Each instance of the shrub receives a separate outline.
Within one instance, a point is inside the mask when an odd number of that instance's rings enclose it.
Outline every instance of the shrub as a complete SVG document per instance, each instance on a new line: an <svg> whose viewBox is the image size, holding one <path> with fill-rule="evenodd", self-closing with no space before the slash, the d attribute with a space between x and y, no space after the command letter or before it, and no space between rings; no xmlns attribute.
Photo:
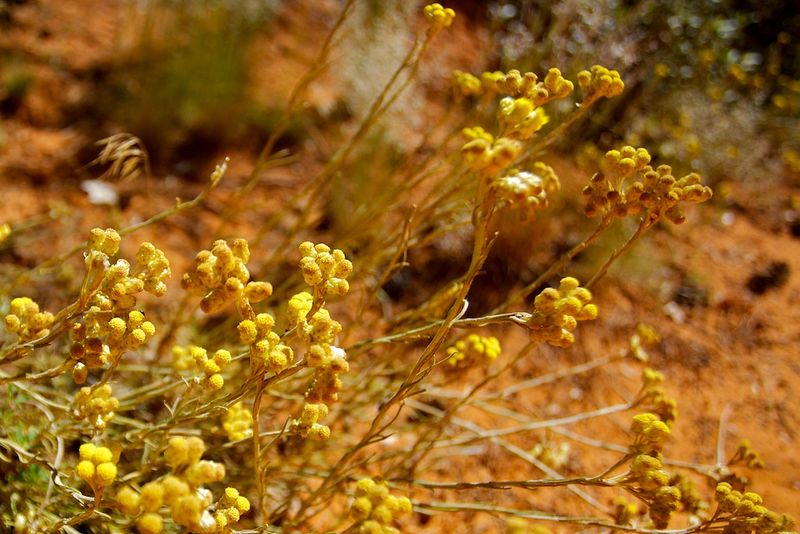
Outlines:
<svg viewBox="0 0 800 534"><path fill-rule="evenodd" d="M508 532L543 532L525 519L607 529L659 531L682 521L685 531L779 532L791 529L791 520L768 509L734 467L763 465L757 453L745 442L729 460L710 466L676 462L663 453L678 419L676 402L663 385L663 374L644 365L659 334L642 324L618 353L526 380L513 380L515 365L547 346L568 349L602 310L591 291L619 256L654 225L683 223L686 204L708 201L712 193L696 173L677 175L668 164L655 164L646 148L627 146L606 152L582 191L585 215L596 220L595 228L529 283L506 296L491 312L468 314L471 292L498 235L498 216L511 212L530 225L561 191L556 170L536 159L577 119L625 89L620 73L598 65L580 71L572 82L554 67L541 76L515 71L454 74L452 112L461 115L462 131L423 140L428 156L402 162L382 178L392 193L356 205L343 235L329 230L328 243L313 242L331 185L356 165L376 124L418 74L421 62L453 23L455 12L436 3L424 8L425 25L352 134L285 206L265 221L253 201L263 167L277 163L273 151L281 126L267 142L250 177L225 199L218 236L182 270L179 289L169 282L176 268L158 239L142 241L130 255L131 235L205 203L220 192L229 162L219 164L201 194L145 221L121 228L93 228L83 244L16 278L6 307L0 381L4 386L0 520L17 532L227 532L326 531L388 533L414 529L409 513L473 511L508 517ZM641 383L625 402L555 418L541 417L516 400L520 393L576 376L624 361L643 365ZM408 256L461 228L470 228L471 254L460 275L420 290L426 298L385 316L386 286L405 270ZM613 226L633 222L629 236L589 280L562 275L573 259ZM612 454L614 459L589 474L571 474L569 446L551 441L530 442L543 429ZM620 412L632 412L625 444L605 442L565 428L590 419L612 420ZM45 285L50 272L68 279L68 263L82 253L81 274L62 296L31 297L19 294L29 279ZM475 455L524 467L515 479L485 479L482 473L462 472L460 460ZM262 219L252 238L224 239L226 229L254 214ZM545 504L529 498L531 489L566 488L574 495ZM320 54L326 57L354 2L347 2ZM701 495L697 479L707 479L716 489L712 496ZM18 240L27 230L4 227L3 239ZM564 114L553 104L571 98L579 105ZM284 121L298 109L292 101Z"/></svg>

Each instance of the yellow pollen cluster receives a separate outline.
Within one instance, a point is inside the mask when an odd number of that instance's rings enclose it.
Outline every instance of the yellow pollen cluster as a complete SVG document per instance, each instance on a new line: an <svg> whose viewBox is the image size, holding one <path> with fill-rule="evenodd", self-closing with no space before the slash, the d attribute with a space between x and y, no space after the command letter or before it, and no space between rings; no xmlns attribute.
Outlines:
<svg viewBox="0 0 800 534"><path fill-rule="evenodd" d="M145 320L143 313L137 310L133 310L128 313L127 320L117 317L110 320L107 325L107 338L109 347L112 353L118 351L129 349L137 349L144 345L155 333L155 327L152 322Z"/></svg>
<svg viewBox="0 0 800 534"><path fill-rule="evenodd" d="M115 411L119 405L118 399L112 396L112 387L106 383L98 387L84 387L80 389L75 398L75 408L74 415L77 420L88 420L94 427L97 431L102 431L113 416Z"/></svg>
<svg viewBox="0 0 800 534"><path fill-rule="evenodd" d="M462 96L473 96L480 95L482 91L482 87L481 80L470 73L464 72L456 69L453 73L453 83L458 94Z"/></svg>
<svg viewBox="0 0 800 534"><path fill-rule="evenodd" d="M156 331L152 322L146 321L142 312L134 310L127 313L127 319L120 317L106 318L109 314L96 306L92 306L84 315L83 322L74 324L71 330L72 341L69 351L73 367L73 377L76 383L80 384L86 381L88 369L98 368L119 358L124 351L138 349L150 340Z"/></svg>
<svg viewBox="0 0 800 534"><path fill-rule="evenodd" d="M521 171L513 169L506 175L496 179L491 183L499 202L515 207L520 207L527 218L532 218L535 212L548 206L550 197L560 189L560 181L552 168L541 162L536 162L533 167L533 172Z"/></svg>
<svg viewBox="0 0 800 534"><path fill-rule="evenodd" d="M495 138L480 127L464 128L463 133L468 140L461 148L461 153L467 166L472 170L488 175L495 175L507 167L514 161L521 151L522 145L519 141L505 137Z"/></svg>
<svg viewBox="0 0 800 534"><path fill-rule="evenodd" d="M661 337L653 327L643 323L639 323L634 334L629 339L629 354L639 361L644 362L649 360L649 356L644 347L653 345L661 341Z"/></svg>
<svg viewBox="0 0 800 534"><path fill-rule="evenodd" d="M225 488L223 495L217 503L213 518L216 526L216 532L230 532L229 525L237 523L242 515L250 510L250 503L247 498L239 494L238 490L232 487Z"/></svg>
<svg viewBox="0 0 800 534"><path fill-rule="evenodd" d="M647 210L651 218L659 218L663 215L675 224L679 224L685 220L679 205L682 202L702 203L711 198L712 192L710 188L701 184L701 177L694 172L680 178L673 177L671 166L662 165L654 169L649 165L650 157L646 150L627 146L618 151L613 150L606 153L605 162L611 178L601 173L595 174L588 185L582 191L587 200L585 211L588 216L611 215L618 217L637 214Z"/></svg>
<svg viewBox="0 0 800 534"><path fill-rule="evenodd" d="M669 426L656 415L651 413L642 413L633 417L631 427L631 431L635 434L635 439L632 448L633 450L643 452L660 452L671 433Z"/></svg>
<svg viewBox="0 0 800 534"><path fill-rule="evenodd" d="M637 495L649 504L649 515L657 529L663 529L667 527L672 513L680 508L682 500L682 495L679 488L671 484L673 479L668 472L663 469L663 465L659 457L646 454L639 454L634 458L629 471L624 480L624 484L636 488ZM620 520L630 520L630 517L620 517ZM622 510L622 516L629 516Z"/></svg>
<svg viewBox="0 0 800 534"><path fill-rule="evenodd" d="M425 16L429 21L433 30L437 30L451 26L456 14L454 10L450 8L445 8L439 3L433 3L425 6L423 11Z"/></svg>
<svg viewBox="0 0 800 534"><path fill-rule="evenodd" d="M210 391L217 391L224 386L224 378L221 373L231 360L231 355L229 351L220 348L210 359L205 348L193 345L185 347L176 346L172 348L173 362L173 369L177 372L188 370L198 371L202 374L195 377L195 381Z"/></svg>
<svg viewBox="0 0 800 534"><path fill-rule="evenodd" d="M318 421L328 415L328 408L326 404L322 403L304 403L300 417L292 421L291 427L292 431L304 438L320 441L327 440L330 436L331 432L329 427L318 422Z"/></svg>
<svg viewBox="0 0 800 534"><path fill-rule="evenodd" d="M448 357L447 363L452 366L463 366L483 360L487 361L487 363L493 362L500 355L501 349L499 340L495 337L485 337L474 334L470 334L466 338L459 340L454 344L446 349L446 353Z"/></svg>
<svg viewBox="0 0 800 534"><path fill-rule="evenodd" d="M288 318L290 327L295 328L297 334L304 342L312 344L334 344L337 335L342 329L341 324L331 318L329 313L325 308L318 310L309 320L307 316L313 306L313 298L308 292L301 292L291 297L288 306Z"/></svg>
<svg viewBox="0 0 800 534"><path fill-rule="evenodd" d="M144 504L145 490L150 485L153 489L153 498L150 507L141 506L147 511L156 511L163 505L169 507L174 522L193 532L216 533L230 533L230 525L239 520L239 515L249 510L249 501L230 488L226 490L225 495L215 505L212 493L203 485L223 480L225 476L225 468L221 463L201 459L206 447L201 438L173 436L169 441L164 456L172 471L170 475L144 485L140 502ZM214 513L224 509L227 521L223 523ZM228 512L231 507L236 510Z"/></svg>
<svg viewBox="0 0 800 534"><path fill-rule="evenodd" d="M139 493L129 486L121 488L116 496L116 502L122 512L129 516L135 516L144 511L142 515L136 520L136 526L139 534L157 534L163 531L163 519L158 512L165 500L165 487L160 481L152 481L143 485Z"/></svg>
<svg viewBox="0 0 800 534"><path fill-rule="evenodd" d="M90 232L88 243L88 249L99 252L108 256L113 256L117 254L121 241L121 237L116 230L109 228L104 230L100 228L93 228Z"/></svg>
<svg viewBox="0 0 800 534"><path fill-rule="evenodd" d="M505 97L500 101L498 109L498 117L504 136L513 139L526 140L530 138L546 124L550 120L543 107L537 107L532 100L524 97L515 98L511 97Z"/></svg>
<svg viewBox="0 0 800 534"><path fill-rule="evenodd" d="M223 427L230 441L238 441L252 436L253 417L252 412L239 401L227 410L223 418Z"/></svg>
<svg viewBox="0 0 800 534"><path fill-rule="evenodd" d="M667 395L664 389L658 385L663 381L663 374L647 367L643 373L643 378L644 386L641 398L641 402L650 405L654 413L665 423L669 426L677 417L677 404L675 399Z"/></svg>
<svg viewBox="0 0 800 534"><path fill-rule="evenodd" d="M560 470L566 466L570 460L572 450L569 444L565 442L560 443L547 440L534 445L530 452L537 460L554 469Z"/></svg>
<svg viewBox="0 0 800 534"><path fill-rule="evenodd" d="M349 285L346 279L352 273L353 265L345 256L344 252L339 249L332 249L323 243L317 244L309 242L302 242L299 247L301 255L300 266L305 283L315 289L315 294L344 296L349 290Z"/></svg>
<svg viewBox="0 0 800 534"><path fill-rule="evenodd" d="M114 306L118 308L129 308L135 306L136 302L135 295L141 292L144 288L144 282L138 278L130 276L131 267L129 262L123 259L119 259L106 270L101 287L100 291L95 298L95 302L102 308L108 308Z"/></svg>
<svg viewBox="0 0 800 534"><path fill-rule="evenodd" d="M321 343L310 346L306 355L306 362L309 367L316 369L305 395L306 399L311 402L332 402L338 400L338 392L342 390L343 385L338 375L349 371L349 364L346 359L345 350L327 343Z"/></svg>
<svg viewBox="0 0 800 534"><path fill-rule="evenodd" d="M350 509L350 515L360 526L359 532L366 534L394 534L399 533L398 529L392 526L392 522L397 518L411 512L412 504L406 496L399 497L391 495L387 485L383 482L365 478L358 481L356 486L355 497Z"/></svg>
<svg viewBox="0 0 800 534"><path fill-rule="evenodd" d="M534 300L534 310L527 322L531 341L544 342L559 347L569 347L575 342L573 333L579 321L592 320L598 316L598 309L596 305L591 303L592 295L588 289L580 286L578 280L572 277L566 277L561 280L559 288L545 288Z"/></svg>
<svg viewBox="0 0 800 534"><path fill-rule="evenodd" d="M508 95L515 98L523 97L530 100L534 105L539 106L554 100L567 97L574 89L573 83L563 77L559 69L551 67L545 76L544 80L540 82L538 77L535 73L527 72L523 74L514 68L506 73L497 71L493 72L484 72L481 76L482 85L487 92Z"/></svg>
<svg viewBox="0 0 800 534"><path fill-rule="evenodd" d="M247 316L250 309L249 303L256 303L272 295L272 285L266 282L249 282L250 275L246 265L249 260L250 252L247 240L237 239L229 246L225 240L216 240L210 250L204 250L196 255L194 270L185 274L182 279L182 285L186 290L203 295L200 306L204 312L211 313L219 311L233 301L242 314Z"/></svg>
<svg viewBox="0 0 800 534"><path fill-rule="evenodd" d="M117 470L116 461L112 452L109 448L102 446L97 446L91 443L85 443L80 446L79 453L80 460L76 468L76 474L82 479L88 482L96 492L112 484L117 475Z"/></svg>
<svg viewBox="0 0 800 534"><path fill-rule="evenodd" d="M733 489L729 483L721 482L716 486L715 499L718 505L718 513L727 515L727 517L719 518L729 521L724 532L745 533L756 532L760 534L774 534L793 531L794 522L791 517L773 512L764 506L762 497L758 494L753 492L741 492Z"/></svg>
<svg viewBox="0 0 800 534"><path fill-rule="evenodd" d="M732 459L728 462L728 465L732 465L740 462L745 464L748 468L755 469L760 469L764 468L764 462L760 455L752 446L749 440L743 439L738 446L735 454Z"/></svg>
<svg viewBox="0 0 800 534"><path fill-rule="evenodd" d="M611 70L599 65L595 65L589 70L580 71L577 75L578 83L584 93L583 102L585 106L603 97L610 98L617 96L624 90L624 83L620 76L619 72L615 70Z"/></svg>
<svg viewBox="0 0 800 534"><path fill-rule="evenodd" d="M5 324L7 329L18 336L21 342L27 342L47 336L50 332L49 328L52 324L54 320L53 314L49 312L41 312L38 303L27 297L13 298L10 304L9 313L5 317Z"/></svg>
<svg viewBox="0 0 800 534"><path fill-rule="evenodd" d="M279 335L271 330L275 323L274 318L266 313L260 313L253 319L245 319L239 323L238 328L241 341L246 344L250 345L251 357L270 372L277 373L284 369L294 357L293 351L289 346L282 343Z"/></svg>
<svg viewBox="0 0 800 534"><path fill-rule="evenodd" d="M197 437L192 437L186 438L179 436L170 438L164 454L168 465L174 470L182 466L197 463L200 459L205 451L205 445L202 439Z"/></svg>
<svg viewBox="0 0 800 534"><path fill-rule="evenodd" d="M144 290L156 296L163 296L167 290L165 280L171 276L170 264L164 252L158 249L151 243L147 242L143 242L140 246L136 256L137 263L145 268L143 273L139 275L144 284Z"/></svg>
<svg viewBox="0 0 800 534"><path fill-rule="evenodd" d="M102 279L97 291L93 296L91 303L104 310L109 310L114 307L119 308L130 308L136 306L136 294L146 291L156 296L163 296L167 289L165 280L171 276L170 264L165 254L151 243L145 242L141 244L136 255L136 265L134 270L126 259L119 259L111 266L109 258L118 252L121 238L115 230L94 228L90 233L89 250L86 255L85 262L90 273L102 273ZM132 275L133 270L136 274Z"/></svg>

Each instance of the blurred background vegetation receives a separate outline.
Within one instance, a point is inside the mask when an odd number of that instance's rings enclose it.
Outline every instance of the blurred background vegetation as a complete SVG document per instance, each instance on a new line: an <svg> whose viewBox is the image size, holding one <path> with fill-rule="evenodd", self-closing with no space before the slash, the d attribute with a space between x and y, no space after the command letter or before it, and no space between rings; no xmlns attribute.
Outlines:
<svg viewBox="0 0 800 534"><path fill-rule="evenodd" d="M672 161L678 173L697 169L718 192L714 200L722 211L732 208L761 212L766 217L800 208L797 188L800 164L800 14L789 1L667 0L560 0L458 1L460 32L425 62L419 76L355 152L345 171L332 179L327 206L315 229L351 236L395 197L399 186L385 181L386 168L408 175L420 157L428 157L447 133L465 125L446 118L459 103L447 98L453 65L469 71L518 69L542 74L555 65L574 81L576 72L597 63L619 70L627 85L622 97L600 103L560 138L555 157L584 169L575 179L564 178L568 193L542 221L560 240L549 245L552 253L533 260L514 247L515 235L496 253L504 255L500 276L526 268L533 271L570 246L578 234L564 236L563 227L582 229L583 219L569 220L577 190L605 150L624 144L647 147L657 159ZM412 43L418 10L413 2L357 1L333 55L322 65L314 65L323 38L345 2L300 2L240 0L183 0L113 1L96 3L97 12L86 13L86 29L111 35L93 50L59 38L82 31L79 27L34 21L26 11L39 4L38 0L4 0L0 2L0 23L6 36L0 39L0 112L6 124L0 124L0 151L15 120L70 133L60 164L36 170L29 154L9 171L47 181L55 173L91 178L102 172L90 166L99 152L94 141L119 132L129 132L143 141L154 176L202 177L223 156L233 153L250 165L273 131L284 130L273 153L300 156L304 164L266 182L283 187L314 173L354 131L373 99ZM443 269L457 271L469 251L452 240L438 242ZM307 72L321 67L297 106L287 114L292 86ZM450 222L467 220L469 208L463 203ZM33 27L40 28L32 42L18 38ZM234 174L230 187L239 187L243 178ZM560 111L566 113L575 102L564 101ZM359 212L368 203L378 210Z"/></svg>

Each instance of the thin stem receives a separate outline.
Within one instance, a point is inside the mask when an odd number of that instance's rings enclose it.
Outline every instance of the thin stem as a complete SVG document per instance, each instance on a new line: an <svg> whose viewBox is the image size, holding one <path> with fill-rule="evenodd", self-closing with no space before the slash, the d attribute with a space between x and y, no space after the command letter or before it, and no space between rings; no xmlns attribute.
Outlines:
<svg viewBox="0 0 800 534"><path fill-rule="evenodd" d="M658 219L652 219L646 215L641 220L636 232L618 249L613 253L598 271L585 285L585 287L590 288L606 274L611 265L635 243L643 234L646 230L653 226Z"/></svg>
<svg viewBox="0 0 800 534"><path fill-rule="evenodd" d="M506 301L490 313L493 313L506 309L522 301L526 298L546 281L561 270L564 266L576 256L590 246L610 225L613 220L612 216L606 214L600 222L596 229L588 236L574 246L562 256L543 273L521 290L510 297Z"/></svg>

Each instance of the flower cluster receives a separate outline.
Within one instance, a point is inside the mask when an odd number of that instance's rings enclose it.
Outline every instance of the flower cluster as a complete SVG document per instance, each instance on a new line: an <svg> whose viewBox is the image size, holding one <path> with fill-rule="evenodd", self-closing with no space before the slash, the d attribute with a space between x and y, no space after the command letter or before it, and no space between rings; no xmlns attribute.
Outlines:
<svg viewBox="0 0 800 534"><path fill-rule="evenodd" d="M163 296L167 290L165 280L171 276L170 264L164 252L158 249L151 243L147 242L143 242L140 246L136 254L136 261L143 269L140 278L144 284L144 290L156 296Z"/></svg>
<svg viewBox="0 0 800 534"><path fill-rule="evenodd" d="M577 279L570 277L565 277L560 282L559 288L546 288L534 299L534 310L527 322L531 341L544 342L559 347L569 347L575 342L573 333L579 321L592 320L598 316L598 309L596 305L591 303L592 295L588 289L581 287Z"/></svg>
<svg viewBox="0 0 800 534"><path fill-rule="evenodd" d="M663 469L663 465L659 457L646 454L639 454L634 459L629 471L624 480L624 484L634 487L637 495L649 504L649 515L656 528L662 529L667 527L672 513L678 510L681 505L681 492L679 488L670 484L671 477L669 473Z"/></svg>
<svg viewBox="0 0 800 534"><path fill-rule="evenodd" d="M173 521L177 524L187 527L188 531L208 534L232 532L230 525L238 522L241 515L250 510L250 502L233 487L226 488L222 497L215 504L211 492L204 488L194 486L181 477L173 475L168 475L160 479L143 484L139 493L129 486L122 488L116 495L117 504L123 513L129 516L135 516L141 513L136 522L137 529L140 534L158 534L163 531L163 519L158 511L165 505L170 508Z"/></svg>
<svg viewBox="0 0 800 534"><path fill-rule="evenodd" d="M789 516L776 513L763 506L763 499L759 494L752 492L741 492L733 489L729 483L721 482L716 486L715 499L718 505L718 513L725 514L728 524L723 532L738 533L744 533L757 532L761 534L772 534L791 531L794 527L794 521Z"/></svg>
<svg viewBox="0 0 800 534"><path fill-rule="evenodd" d="M533 167L533 172L511 170L508 174L493 181L492 186L499 202L521 208L528 218L533 217L536 211L546 208L549 203L549 198L560 189L559 179L552 168L541 162L536 162Z"/></svg>
<svg viewBox="0 0 800 534"><path fill-rule="evenodd" d="M356 486L355 497L350 509L351 517L360 524L360 532L364 534L395 534L400 531L392 526L392 522L397 518L410 512L412 508L410 500L406 497L399 497L391 495L387 485L383 482L365 478L358 481Z"/></svg>
<svg viewBox="0 0 800 534"><path fill-rule="evenodd" d="M549 118L544 109L538 106L531 100L525 97L514 98L506 97L499 102L498 113L498 118L504 137L511 139L525 140L529 139L545 125L549 122Z"/></svg>
<svg viewBox="0 0 800 534"><path fill-rule="evenodd" d="M685 218L680 209L679 202L701 203L711 198L712 192L710 188L701 184L701 177L694 172L680 178L673 177L671 166L662 165L654 169L649 165L650 155L645 149L626 146L618 151L612 150L606 153L605 160L607 174L598 173L593 176L590 183L582 191L587 200L585 211L588 216L607 215L622 217L647 211L652 219L657 219L664 215L675 224L680 224Z"/></svg>
<svg viewBox="0 0 800 534"><path fill-rule="evenodd" d="M159 534L163 529L163 519L158 512L165 500L165 485L159 481L152 481L143 485L139 493L129 486L125 486L118 491L116 497L117 504L124 515L135 516L143 512L138 518L136 522L137 529L140 534Z"/></svg>
<svg viewBox="0 0 800 534"><path fill-rule="evenodd" d="M342 388L342 382L338 375L349 371L349 364L346 359L346 354L343 349L327 343L310 345L306 355L306 362L309 367L316 370L305 394L306 399L311 402L332 402L338 400L338 393Z"/></svg>
<svg viewBox="0 0 800 534"><path fill-rule="evenodd" d="M106 325L106 337L110 354L116 354L128 349L136 349L144 345L155 333L155 327L152 322L145 320L144 314L137 310L132 310L127 314L127 318L115 317L108 321ZM102 332L103 328L100 322L101 312L93 307L86 315L86 324L88 329L94 332Z"/></svg>
<svg viewBox="0 0 800 534"><path fill-rule="evenodd" d="M743 439L739 444L734 455L728 463L728 465L732 465L742 462L749 468L754 469L760 469L764 468L764 462L760 455L752 446L749 440Z"/></svg>
<svg viewBox="0 0 800 534"><path fill-rule="evenodd" d="M88 420L94 427L97 431L102 431L114 415L115 410L119 407L119 400L112 396L112 387L108 384L104 384L99 386L81 388L76 395L75 402L74 415L77 420Z"/></svg>
<svg viewBox="0 0 800 534"><path fill-rule="evenodd" d="M629 338L628 354L640 362L645 362L649 360L649 355L645 349L645 347L653 345L661 341L661 337L653 327L643 323L639 323L634 334Z"/></svg>
<svg viewBox="0 0 800 534"><path fill-rule="evenodd" d="M224 349L217 350L212 357L209 357L208 352L205 348L198 346L191 345L186 348L177 347L173 348L174 366L176 370L190 369L194 368L200 370L203 375L195 377L196 383L200 384L206 389L210 391L216 391L222 388L224 384L224 379L220 372L230 363L232 357L230 352Z"/></svg>
<svg viewBox="0 0 800 534"><path fill-rule="evenodd" d="M353 265L345 256L344 252L339 249L332 249L327 245L322 243L316 244L309 242L302 242L299 247L302 257L300 261L300 267L305 283L314 288L315 293L321 296L328 295L344 296L349 290L349 285L346 279L352 273Z"/></svg>
<svg viewBox="0 0 800 534"><path fill-rule="evenodd" d="M580 71L577 76L578 83L584 93L583 104L588 105L603 97L610 98L617 96L624 90L624 83L620 76L619 72L615 70L611 70L599 65L595 65L589 70Z"/></svg>
<svg viewBox="0 0 800 534"><path fill-rule="evenodd" d="M497 359L501 351L500 342L496 337L485 337L474 334L470 334L465 338L458 341L446 349L447 359L448 364L452 366L462 366L479 361L485 360L487 363L492 362Z"/></svg>
<svg viewBox="0 0 800 534"><path fill-rule="evenodd" d="M120 258L114 264L110 264L110 257L118 254L121 238L114 229L95 228L90 232L89 249L84 260L90 276L102 274L102 278L89 303L105 311L113 309L126 309L136 306L136 294L146 291L156 296L163 296L167 291L166 281L171 275L170 264L165 254L151 243L145 242L141 244L136 255L136 264L133 268L127 260Z"/></svg>
<svg viewBox="0 0 800 534"><path fill-rule="evenodd" d="M643 372L643 379L644 385L640 399L640 402L647 404L652 407L652 411L665 423L669 426L677 417L677 404L675 399L667 395L663 387L660 386L664 378L662 373L647 367Z"/></svg>
<svg viewBox="0 0 800 534"><path fill-rule="evenodd" d="M272 295L272 286L267 282L249 282L250 276L246 264L251 256L247 240L237 239L229 246L225 240L216 240L211 249L202 251L196 255L194 270L185 274L182 279L182 285L186 290L203 295L200 306L204 312L211 313L219 311L233 301L243 316L251 315L250 303L257 303Z"/></svg>
<svg viewBox="0 0 800 534"><path fill-rule="evenodd" d="M329 439L331 431L329 427L318 422L318 421L328 415L328 409L327 404L321 403L304 403L300 417L292 420L291 426L291 430L303 438L309 438L314 440L323 441Z"/></svg>
<svg viewBox="0 0 800 534"><path fill-rule="evenodd" d="M536 106L540 106L550 101L567 97L574 90L574 84L563 77L559 69L550 68L543 81L539 81L538 75L531 72L522 73L514 68L506 73L497 71L493 72L484 72L481 76L482 85L487 92L508 95L514 98L524 98L529 100Z"/></svg>
<svg viewBox="0 0 800 534"><path fill-rule="evenodd" d="M72 374L76 383L81 384L85 382L89 369L94 369L117 361L124 351L138 349L150 340L155 333L155 327L152 322L145 320L143 312L132 310L126 314L126 318L120 317L106 318L113 312L104 310L97 306L91 306L85 314L82 322L75 323L71 330L72 342L69 349L69 354L72 360Z"/></svg>
<svg viewBox="0 0 800 534"><path fill-rule="evenodd" d="M223 428L227 435L230 441L237 441L245 439L252 436L253 418L252 412L239 401L226 410L223 420Z"/></svg>
<svg viewBox="0 0 800 534"><path fill-rule="evenodd" d="M431 27L434 31L451 26L456 14L453 9L444 7L438 3L433 3L425 6L423 11L426 18L430 21Z"/></svg>
<svg viewBox="0 0 800 534"><path fill-rule="evenodd" d="M656 453L660 452L671 433L669 426L656 415L651 413L642 413L633 417L631 429L635 436L631 450L638 452Z"/></svg>
<svg viewBox="0 0 800 534"><path fill-rule="evenodd" d="M201 438L174 436L169 441L163 456L174 473L179 471L183 472L186 480L194 486L198 486L210 482L215 482L224 478L225 470L224 466L216 462L200 460L205 451L205 444Z"/></svg>
<svg viewBox="0 0 800 534"><path fill-rule="evenodd" d="M252 319L245 319L239 323L238 330L241 341L250 346L251 358L259 365L270 372L277 373L284 369L294 357L293 350L287 345L281 342L281 337L272 330L275 324L274 318L269 313L259 313Z"/></svg>
<svg viewBox="0 0 800 534"><path fill-rule="evenodd" d="M563 442L559 443L549 440L545 440L534 445L530 452L533 457L553 469L560 470L566 466L570 460L572 450L569 443Z"/></svg>
<svg viewBox="0 0 800 534"><path fill-rule="evenodd" d="M49 328L54 323L54 317L52 313L40 311L39 305L34 301L27 297L13 298L10 304L9 313L5 317L5 324L7 329L18 336L21 342L27 342L47 336L50 332Z"/></svg>
<svg viewBox="0 0 800 534"><path fill-rule="evenodd" d="M315 369L314 377L306 392L306 399L310 402L331 402L337 400L342 384L338 375L348 371L349 367L344 350L334 345L336 337L342 328L341 324L331 318L328 310L321 308L309 319L308 315L313 310L314 298L308 292L302 292L293 296L288 303L288 318L290 327L294 329L294 334L302 341L308 345L308 349L306 353L306 362L309 367Z"/></svg>
<svg viewBox="0 0 800 534"><path fill-rule="evenodd" d="M80 460L76 468L76 474L82 479L88 482L96 493L104 488L112 484L117 475L117 460L111 450L104 446L97 446L92 443L85 443L80 446L79 453Z"/></svg>
<svg viewBox="0 0 800 534"><path fill-rule="evenodd" d="M121 237L116 230L109 228L104 230L100 228L93 228L90 232L88 243L89 255L92 251L104 254L108 257L116 255L119 249L121 241Z"/></svg>
<svg viewBox="0 0 800 534"><path fill-rule="evenodd" d="M230 525L238 522L242 514L250 510L250 503L248 499L240 494L236 488L231 487L227 487L223 495L217 503L214 518L217 527L216 532L230 532L229 524Z"/></svg>
<svg viewBox="0 0 800 534"><path fill-rule="evenodd" d="M519 141L504 137L496 138L480 127L465 128L462 132L468 141L462 146L461 152L465 162L470 169L488 175L495 175L512 163L521 151L522 145Z"/></svg>
<svg viewBox="0 0 800 534"><path fill-rule="evenodd" d="M156 534L161 532L163 521L158 513L163 505L170 509L173 521L191 531L206 533L230 532L230 525L238 521L240 515L249 509L249 502L230 487L215 505L213 495L204 485L223 480L225 476L225 466L219 463L202 459L206 446L201 438L175 436L170 439L163 455L172 472L160 479L146 483L138 496L134 490L121 490L116 497L124 513L132 516L144 511L137 521L137 527L142 534Z"/></svg>
<svg viewBox="0 0 800 534"><path fill-rule="evenodd" d="M453 73L453 83L457 93L462 96L473 96L480 95L482 91L482 87L481 80L470 73L464 72L456 69Z"/></svg>

